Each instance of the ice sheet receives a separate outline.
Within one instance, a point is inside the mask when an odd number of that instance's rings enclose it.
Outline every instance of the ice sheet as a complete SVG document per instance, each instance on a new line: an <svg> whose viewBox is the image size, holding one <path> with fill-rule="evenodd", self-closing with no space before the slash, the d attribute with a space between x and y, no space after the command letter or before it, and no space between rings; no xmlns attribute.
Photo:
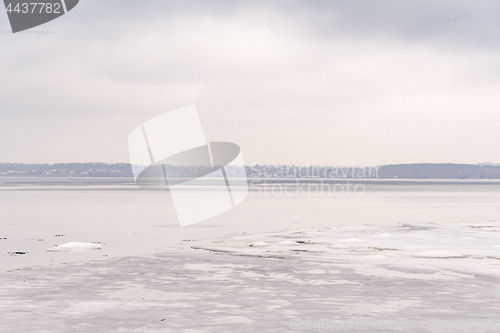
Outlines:
<svg viewBox="0 0 500 333"><path fill-rule="evenodd" d="M496 221L481 223L449 223L403 224L395 226L348 226L319 229L312 228L283 232L231 237L199 248L215 252L222 252L237 255L290 258L299 256L307 259L324 261L341 259L350 262L399 265L403 267L424 265L442 270L449 278L450 270L467 274L483 274L497 278L500 277L500 223ZM421 274L421 278L434 278L435 271L431 275Z"/></svg>
<svg viewBox="0 0 500 333"><path fill-rule="evenodd" d="M48 249L47 251L52 252L71 252L90 251L101 250L101 244L97 243L92 243L72 242L68 242L70 243L65 243Z"/></svg>

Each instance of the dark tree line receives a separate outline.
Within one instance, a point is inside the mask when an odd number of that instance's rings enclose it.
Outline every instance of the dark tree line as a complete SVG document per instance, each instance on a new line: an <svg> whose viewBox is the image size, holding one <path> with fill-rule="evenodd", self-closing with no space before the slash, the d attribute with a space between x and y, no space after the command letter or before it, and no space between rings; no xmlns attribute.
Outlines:
<svg viewBox="0 0 500 333"><path fill-rule="evenodd" d="M343 167L321 166L310 167L259 165L246 167L246 174L250 178L359 178L402 179L500 179L500 165L460 164L432 164L409 164L387 165L376 167ZM0 176L71 177L133 177L131 165L127 163L110 164L106 163L68 163L46 164L0 163ZM178 168L167 166L167 172L172 175L182 177L186 172L196 174L206 174L206 170L196 169L182 170ZM229 168L229 173L233 172Z"/></svg>
<svg viewBox="0 0 500 333"><path fill-rule="evenodd" d="M379 168L379 178L419 179L500 179L500 166L492 165L462 164L399 164L397 165L384 165Z"/></svg>

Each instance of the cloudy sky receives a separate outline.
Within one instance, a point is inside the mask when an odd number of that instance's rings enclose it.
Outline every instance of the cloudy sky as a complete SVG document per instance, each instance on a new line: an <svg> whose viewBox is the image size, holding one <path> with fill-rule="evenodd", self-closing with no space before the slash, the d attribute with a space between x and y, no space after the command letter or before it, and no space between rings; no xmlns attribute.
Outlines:
<svg viewBox="0 0 500 333"><path fill-rule="evenodd" d="M0 162L48 163L65 162L128 162L127 137L133 129L152 117L187 105L196 104L208 141L231 141L241 145L246 163L341 165L371 165L426 162L475 163L500 161L500 3L495 1L183 1L82 0L71 12L53 21L23 33L12 34L4 8L0 13Z"/></svg>

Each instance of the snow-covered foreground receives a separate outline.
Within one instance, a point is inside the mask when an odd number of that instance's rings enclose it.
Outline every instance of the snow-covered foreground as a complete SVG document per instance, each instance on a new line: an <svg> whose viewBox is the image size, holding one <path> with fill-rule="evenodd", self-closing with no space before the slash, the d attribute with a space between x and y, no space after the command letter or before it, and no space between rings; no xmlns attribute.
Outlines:
<svg viewBox="0 0 500 333"><path fill-rule="evenodd" d="M297 231L234 237L207 245L197 253L178 252L174 249L151 256L131 257L36 268L25 268L0 275L0 332L286 332L309 331L317 325L314 331L403 332L493 332L499 329L500 298L499 277L499 223L492 222L479 224L432 224L420 225L336 227L327 229L305 229Z"/></svg>

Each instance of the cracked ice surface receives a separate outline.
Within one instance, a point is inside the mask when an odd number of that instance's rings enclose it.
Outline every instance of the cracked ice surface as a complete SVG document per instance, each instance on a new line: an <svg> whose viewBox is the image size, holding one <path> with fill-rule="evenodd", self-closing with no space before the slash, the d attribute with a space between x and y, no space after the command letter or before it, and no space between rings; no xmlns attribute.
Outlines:
<svg viewBox="0 0 500 333"><path fill-rule="evenodd" d="M219 241L199 249L230 253L236 255L245 255L288 258L297 256L311 260L336 260L340 259L352 262L370 263L379 266L419 267L423 270L435 272L446 271L446 275L450 275L451 271L462 274L482 274L500 279L500 223L496 221L486 223L452 223L404 224L386 227L376 226L348 226L325 229L305 229L285 232L233 237L227 240ZM432 278L434 273L424 278ZM410 273L404 273L403 277Z"/></svg>
<svg viewBox="0 0 500 333"><path fill-rule="evenodd" d="M346 321L357 319L379 321L409 320L424 323L429 320L499 319L500 301L498 266L498 222L485 224L449 224L441 223L387 227L339 227L321 230L313 229L230 238L207 247L216 253L194 253L172 252L151 256L118 258L100 261L16 270L0 275L0 332L18 332L298 332L290 328L290 320L317 321L324 319ZM464 326L447 330L409 329L404 332L498 332L498 326Z"/></svg>

